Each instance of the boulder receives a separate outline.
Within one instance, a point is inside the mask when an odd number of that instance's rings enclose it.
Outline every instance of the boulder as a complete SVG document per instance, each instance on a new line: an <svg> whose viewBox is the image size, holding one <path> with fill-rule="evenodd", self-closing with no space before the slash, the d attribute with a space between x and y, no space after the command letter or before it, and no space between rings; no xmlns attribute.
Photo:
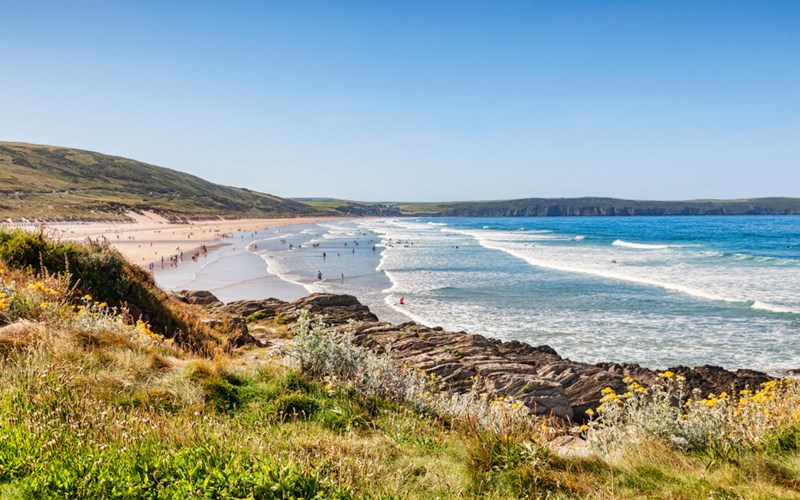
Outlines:
<svg viewBox="0 0 800 500"><path fill-rule="evenodd" d="M222 302L215 296L211 292L202 290L182 290L174 293L174 296L179 300L186 303L203 306L222 305Z"/></svg>
<svg viewBox="0 0 800 500"><path fill-rule="evenodd" d="M325 323L332 325L340 325L352 320L359 322L377 322L379 318L370 312L368 307L361 304L353 295L342 295L315 293L297 300L278 309L277 312L288 321L294 321L299 315L300 311L305 310L316 316L320 315L325 317Z"/></svg>
<svg viewBox="0 0 800 500"><path fill-rule="evenodd" d="M258 347L264 347L267 345L250 334L245 320L239 316L233 316L231 319L233 324L234 332L228 339L227 343L230 348L236 348L250 345L254 345Z"/></svg>
<svg viewBox="0 0 800 500"><path fill-rule="evenodd" d="M278 309L286 306L288 302L273 298L261 300L240 300L231 302L220 306L219 309L225 312L241 316L245 318L257 313L262 313L267 317L274 317Z"/></svg>

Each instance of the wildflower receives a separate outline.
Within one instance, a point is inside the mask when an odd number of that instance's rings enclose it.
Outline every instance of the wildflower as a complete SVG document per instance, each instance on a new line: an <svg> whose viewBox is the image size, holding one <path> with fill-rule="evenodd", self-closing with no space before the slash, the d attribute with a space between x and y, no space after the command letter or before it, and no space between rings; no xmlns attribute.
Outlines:
<svg viewBox="0 0 800 500"><path fill-rule="evenodd" d="M92 300L92 296L88 294L87 294L82 298L85 300L90 301Z"/></svg>
<svg viewBox="0 0 800 500"><path fill-rule="evenodd" d="M48 307L49 303L44 301L40 303L39 306L40 309L46 309Z"/></svg>
<svg viewBox="0 0 800 500"><path fill-rule="evenodd" d="M593 409L590 408L585 411L585 413L590 416L591 416L595 413Z"/></svg>
<svg viewBox="0 0 800 500"><path fill-rule="evenodd" d="M629 384L634 381L633 380L630 376L627 376L623 378L623 382L627 384Z"/></svg>
<svg viewBox="0 0 800 500"><path fill-rule="evenodd" d="M579 430L584 432L588 430L589 430L589 428L586 424L580 426Z"/></svg>
<svg viewBox="0 0 800 500"><path fill-rule="evenodd" d="M666 379L674 377L674 372L668 370L664 372L659 376Z"/></svg>

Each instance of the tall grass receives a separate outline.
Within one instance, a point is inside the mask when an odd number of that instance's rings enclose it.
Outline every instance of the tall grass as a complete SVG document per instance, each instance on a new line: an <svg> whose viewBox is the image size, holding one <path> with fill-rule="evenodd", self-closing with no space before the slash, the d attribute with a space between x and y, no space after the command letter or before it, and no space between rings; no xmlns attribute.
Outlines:
<svg viewBox="0 0 800 500"><path fill-rule="evenodd" d="M59 241L48 236L43 229L33 233L0 228L0 262L7 271L24 272L42 279L52 275L68 281L70 287L59 290L64 300L74 299L88 295L100 303L104 303L129 317L126 321L144 320L153 331L170 338L195 351L209 353L218 348L220 343L211 330L198 320L192 309L171 298L157 286L149 273L128 261L107 243L88 241L82 244Z"/></svg>

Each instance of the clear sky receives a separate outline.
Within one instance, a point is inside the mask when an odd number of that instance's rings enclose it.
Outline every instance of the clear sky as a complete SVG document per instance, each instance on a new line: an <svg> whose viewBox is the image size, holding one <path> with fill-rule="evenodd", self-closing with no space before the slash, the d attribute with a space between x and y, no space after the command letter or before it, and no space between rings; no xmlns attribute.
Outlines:
<svg viewBox="0 0 800 500"><path fill-rule="evenodd" d="M123 156L191 173L215 182L286 196L325 196L362 200L449 200L595 196L666 200L800 195L800 1L463 1L222 1L0 0L0 139L74 147Z"/></svg>

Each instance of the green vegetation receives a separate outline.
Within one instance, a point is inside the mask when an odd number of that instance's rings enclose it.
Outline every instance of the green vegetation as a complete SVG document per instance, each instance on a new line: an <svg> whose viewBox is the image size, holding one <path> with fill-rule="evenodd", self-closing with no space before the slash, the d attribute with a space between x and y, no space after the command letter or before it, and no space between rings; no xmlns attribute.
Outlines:
<svg viewBox="0 0 800 500"><path fill-rule="evenodd" d="M449 216L589 216L680 215L750 215L779 214L800 214L800 198L761 198L741 200L646 201L588 197L586 198L537 198L495 201L485 201L437 203L395 203L394 205L408 215Z"/></svg>
<svg viewBox="0 0 800 500"><path fill-rule="evenodd" d="M645 389L630 380L629 395L607 390L593 420L580 430L533 418L515 400L489 400L482 394L452 395L435 375L411 372L393 364L391 357L362 350L348 341L347 328L336 332L304 317L295 325L286 356L262 348L226 349L226 331L207 331L199 321L185 321L180 334L168 339L147 318L160 316L142 301L142 318L111 304L116 288L98 278L120 257L104 246L74 246L16 232L0 232L0 498L460 498L800 498L800 398L796 382L780 381L735 396L707 395L686 406L670 405L682 382L667 372L660 387ZM147 289L152 285L123 265L119 276ZM167 302L170 309L197 318L205 310ZM253 326L285 330L272 319L252 317Z"/></svg>
<svg viewBox="0 0 800 500"><path fill-rule="evenodd" d="M17 143L0 142L0 219L79 220L124 220L128 211L151 210L171 220L261 217L280 217L331 214L301 203L245 189L218 185L188 174L119 157L69 148Z"/></svg>
<svg viewBox="0 0 800 500"><path fill-rule="evenodd" d="M375 202L361 202L346 200L342 200L327 198L294 198L294 200L309 205L318 209L351 216L400 216L404 214L396 207L390 204Z"/></svg>

